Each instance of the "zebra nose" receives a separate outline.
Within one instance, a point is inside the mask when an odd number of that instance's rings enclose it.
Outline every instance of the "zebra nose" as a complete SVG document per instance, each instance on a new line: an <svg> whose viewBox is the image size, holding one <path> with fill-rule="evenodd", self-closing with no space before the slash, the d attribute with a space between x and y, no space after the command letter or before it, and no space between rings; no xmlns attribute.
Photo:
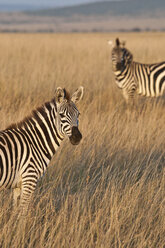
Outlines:
<svg viewBox="0 0 165 248"><path fill-rule="evenodd" d="M78 127L74 126L72 128L72 135L70 136L70 140L71 144L76 145L78 145L81 139L82 139L82 135L79 130Z"/></svg>

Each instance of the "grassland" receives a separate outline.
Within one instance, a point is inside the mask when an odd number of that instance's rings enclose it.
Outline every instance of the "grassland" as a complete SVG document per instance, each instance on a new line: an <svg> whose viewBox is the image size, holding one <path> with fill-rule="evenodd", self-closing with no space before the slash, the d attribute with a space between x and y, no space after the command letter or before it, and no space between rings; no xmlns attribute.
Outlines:
<svg viewBox="0 0 165 248"><path fill-rule="evenodd" d="M110 57L111 49L107 44L108 39L114 40L116 36L127 41L127 46L133 53L136 61L148 63L164 60L165 56L165 34L160 33L122 34L0 34L0 113L1 117L0 128L3 129L11 123L19 121L29 114L31 110L52 98L56 87L61 86L72 92L81 84L85 87L84 99L79 105L80 115L80 129L83 135L83 139L79 146L72 146L66 139L55 156L46 174L40 181L34 195L27 218L24 219L24 226L18 226L12 213L11 201L12 197L11 190L0 192L0 247L6 248L10 247L15 248L43 248L139 248L165 248L165 242L165 137L165 99L137 99L139 107L131 112L130 116L126 115L126 107L120 90L116 87L112 71Z"/></svg>

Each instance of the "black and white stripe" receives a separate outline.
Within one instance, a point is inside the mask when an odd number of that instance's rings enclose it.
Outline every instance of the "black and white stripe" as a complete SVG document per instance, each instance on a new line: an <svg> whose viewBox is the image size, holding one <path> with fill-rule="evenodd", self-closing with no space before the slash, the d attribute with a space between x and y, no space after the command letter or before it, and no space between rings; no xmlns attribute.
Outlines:
<svg viewBox="0 0 165 248"><path fill-rule="evenodd" d="M57 88L55 96L51 101L46 103L41 107L33 111L30 117L17 124L11 126L5 130L0 132L0 190L7 188L14 188L14 204L17 205L18 201L17 201L20 196L20 205L22 214L25 214L32 194L35 190L38 179L44 174L51 159L57 150L65 136L69 138L71 143L75 145L79 143L82 137L82 136L78 128L78 120L79 112L75 104L77 102L83 97L83 87L80 87L70 98L68 93L63 88Z"/></svg>
<svg viewBox="0 0 165 248"><path fill-rule="evenodd" d="M133 61L133 56L130 51L123 46L122 48L120 41L117 37L116 42L116 46L112 50L112 65L118 87L123 90L123 94L127 102L129 102L129 99L134 97L135 92L140 95L150 97L157 97L163 95L165 88L165 62L158 63L152 64L143 64Z"/></svg>

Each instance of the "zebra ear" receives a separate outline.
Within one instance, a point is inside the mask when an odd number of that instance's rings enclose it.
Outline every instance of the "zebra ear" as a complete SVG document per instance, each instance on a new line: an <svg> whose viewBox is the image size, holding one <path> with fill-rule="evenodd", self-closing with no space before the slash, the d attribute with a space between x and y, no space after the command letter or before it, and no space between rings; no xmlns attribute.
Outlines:
<svg viewBox="0 0 165 248"><path fill-rule="evenodd" d="M72 96L71 99L74 103L75 103L79 102L82 98L83 97L84 89L81 85L75 92Z"/></svg>
<svg viewBox="0 0 165 248"><path fill-rule="evenodd" d="M57 103L61 103L65 98L65 90L60 87L58 87L55 92L55 98Z"/></svg>
<svg viewBox="0 0 165 248"><path fill-rule="evenodd" d="M108 45L110 45L113 49L114 45L112 40L108 40Z"/></svg>
<svg viewBox="0 0 165 248"><path fill-rule="evenodd" d="M119 47L120 45L120 43L119 38L116 38L116 46Z"/></svg>
<svg viewBox="0 0 165 248"><path fill-rule="evenodd" d="M126 41L122 41L121 44L124 48L125 47Z"/></svg>

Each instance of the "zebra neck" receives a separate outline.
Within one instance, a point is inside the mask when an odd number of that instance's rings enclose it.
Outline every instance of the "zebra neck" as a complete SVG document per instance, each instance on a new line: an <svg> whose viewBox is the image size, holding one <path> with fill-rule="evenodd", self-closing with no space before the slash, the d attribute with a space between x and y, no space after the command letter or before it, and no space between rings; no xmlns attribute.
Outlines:
<svg viewBox="0 0 165 248"><path fill-rule="evenodd" d="M118 69L114 70L114 73L117 78L120 77L124 77L127 70L126 66L123 66L122 69L118 70L116 70Z"/></svg>
<svg viewBox="0 0 165 248"><path fill-rule="evenodd" d="M25 127L27 132L32 134L31 137L31 143L34 149L42 151L42 153L48 158L47 163L48 163L56 152L61 143L64 138L64 137L61 136L59 132L56 124L57 114L56 106L53 102L49 102L44 105L40 108L36 109L38 110L33 111L33 115L26 122L26 123Z"/></svg>
<svg viewBox="0 0 165 248"><path fill-rule="evenodd" d="M128 66L125 66L121 69L123 70L118 70L114 71L115 77L117 82L121 87L123 83L125 83L126 79L127 81L129 77L129 80L132 76L132 72L130 68L130 65L126 65Z"/></svg>

